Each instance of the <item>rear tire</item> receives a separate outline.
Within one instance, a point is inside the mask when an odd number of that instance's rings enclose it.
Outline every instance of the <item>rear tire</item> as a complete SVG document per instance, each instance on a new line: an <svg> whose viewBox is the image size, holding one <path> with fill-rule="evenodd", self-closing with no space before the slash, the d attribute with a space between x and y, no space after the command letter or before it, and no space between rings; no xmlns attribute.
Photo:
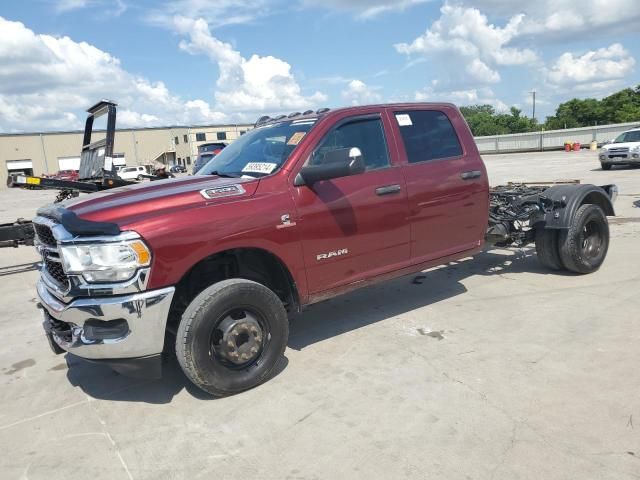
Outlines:
<svg viewBox="0 0 640 480"><path fill-rule="evenodd" d="M579 207L572 219L570 227L559 234L560 257L565 267L572 272L583 274L591 273L597 270L603 263L608 250L610 233L607 219L605 213L598 205L586 204Z"/></svg>
<svg viewBox="0 0 640 480"><path fill-rule="evenodd" d="M612 166L611 164L607 163L601 163L602 170L610 170Z"/></svg>
<svg viewBox="0 0 640 480"><path fill-rule="evenodd" d="M139 181L141 181L145 178L141 175L139 175L135 178Z"/></svg>
<svg viewBox="0 0 640 480"><path fill-rule="evenodd" d="M196 386L215 396L227 396L247 390L263 383L273 375L283 357L288 339L289 328L287 315L281 300L268 288L258 283L243 279L229 279L214 284L199 294L185 310L177 332L176 349L177 358L185 374Z"/></svg>
<svg viewBox="0 0 640 480"><path fill-rule="evenodd" d="M546 268L557 271L564 268L560 255L558 241L558 231L550 229L538 229L536 233L535 242L536 250L538 259L542 265Z"/></svg>

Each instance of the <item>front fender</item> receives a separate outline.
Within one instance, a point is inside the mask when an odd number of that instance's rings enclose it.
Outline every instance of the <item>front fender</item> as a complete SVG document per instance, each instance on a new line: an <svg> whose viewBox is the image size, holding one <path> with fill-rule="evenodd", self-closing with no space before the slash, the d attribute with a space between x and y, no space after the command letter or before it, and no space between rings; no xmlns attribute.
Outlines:
<svg viewBox="0 0 640 480"><path fill-rule="evenodd" d="M614 184L601 187L589 184L581 185L572 185L559 185L551 187L544 192L544 196L565 206L560 208L556 208L549 212L545 213L544 220L544 228L551 229L565 229L569 227L575 213L582 204L594 204L600 206L607 216L615 216L612 198L614 201L617 194L617 188Z"/></svg>

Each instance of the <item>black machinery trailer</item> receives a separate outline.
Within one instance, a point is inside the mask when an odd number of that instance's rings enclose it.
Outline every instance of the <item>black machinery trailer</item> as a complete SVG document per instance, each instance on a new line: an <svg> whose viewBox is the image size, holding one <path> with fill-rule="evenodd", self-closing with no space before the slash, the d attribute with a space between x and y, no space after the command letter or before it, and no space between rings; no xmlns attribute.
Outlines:
<svg viewBox="0 0 640 480"><path fill-rule="evenodd" d="M117 104L107 100L102 100L87 110L88 114L85 124L78 181L60 180L52 178L23 175L9 175L7 182L7 187L30 189L47 189L59 191L55 203L77 196L81 193L90 193L135 183L121 179L118 175L113 160ZM34 232L30 221L23 219L19 219L13 222L0 225L0 247L17 247L21 245L33 245ZM92 142L92 135L94 131L95 120L106 115L106 128L104 137Z"/></svg>

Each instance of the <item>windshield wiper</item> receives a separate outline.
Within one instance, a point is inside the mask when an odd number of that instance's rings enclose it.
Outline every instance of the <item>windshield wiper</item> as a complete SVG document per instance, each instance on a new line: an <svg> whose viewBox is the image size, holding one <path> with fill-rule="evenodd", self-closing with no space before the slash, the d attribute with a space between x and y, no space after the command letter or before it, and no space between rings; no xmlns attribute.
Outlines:
<svg viewBox="0 0 640 480"><path fill-rule="evenodd" d="M209 175L214 175L218 176L222 178L238 178L241 176L236 174L223 173L216 171L212 171L214 172L210 172Z"/></svg>

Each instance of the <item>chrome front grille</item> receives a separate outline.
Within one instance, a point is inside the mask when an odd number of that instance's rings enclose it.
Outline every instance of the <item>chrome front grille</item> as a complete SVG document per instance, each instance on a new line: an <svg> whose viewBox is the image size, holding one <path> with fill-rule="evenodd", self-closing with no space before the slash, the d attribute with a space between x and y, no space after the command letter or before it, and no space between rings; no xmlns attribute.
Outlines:
<svg viewBox="0 0 640 480"><path fill-rule="evenodd" d="M620 147L618 148L610 148L608 151L609 155L615 155L628 154L629 150L629 148L627 147Z"/></svg>
<svg viewBox="0 0 640 480"><path fill-rule="evenodd" d="M49 276L59 283L66 291L70 286L69 278L64 271L60 262L61 261L55 261L45 255L43 259L45 269Z"/></svg>
<svg viewBox="0 0 640 480"><path fill-rule="evenodd" d="M49 246L56 247L57 243L52 231L50 227L42 224L34 223L35 232L40 243Z"/></svg>
<svg viewBox="0 0 640 480"><path fill-rule="evenodd" d="M58 243L54 234L53 230L58 224L49 219L38 217L33 223L36 234L36 246L42 258L42 271L48 278L50 283L54 282L56 289L62 292L68 291L71 285L70 279L63 270L58 247Z"/></svg>

